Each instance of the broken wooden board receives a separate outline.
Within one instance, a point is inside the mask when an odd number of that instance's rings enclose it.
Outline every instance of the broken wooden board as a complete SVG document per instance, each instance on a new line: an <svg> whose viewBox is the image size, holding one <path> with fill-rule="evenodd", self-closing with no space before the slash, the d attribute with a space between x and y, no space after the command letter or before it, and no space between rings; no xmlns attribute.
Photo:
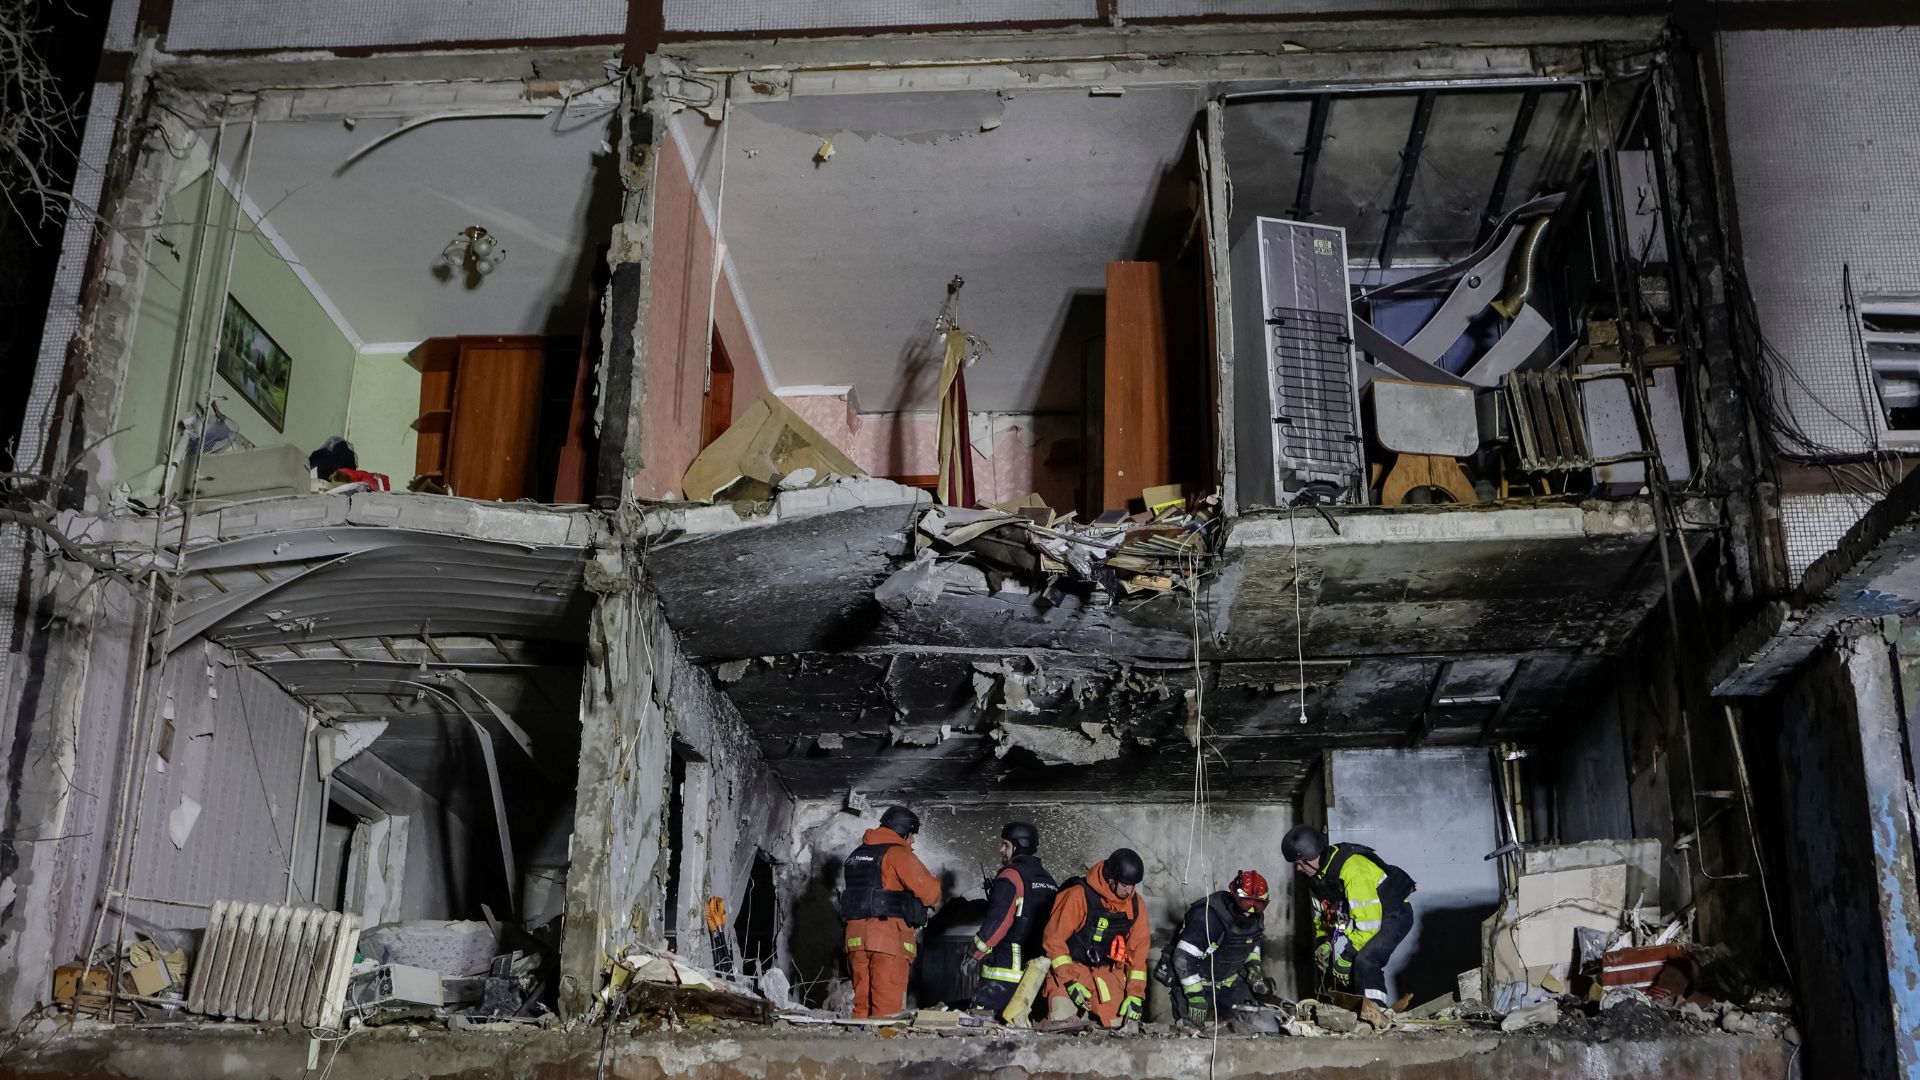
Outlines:
<svg viewBox="0 0 1920 1080"><path fill-rule="evenodd" d="M670 1012L683 1016L697 1015L762 1024L770 1023L772 1018L771 1006L765 1000L727 991L644 982L632 984L627 993L628 1013L632 1015L663 1015Z"/></svg>

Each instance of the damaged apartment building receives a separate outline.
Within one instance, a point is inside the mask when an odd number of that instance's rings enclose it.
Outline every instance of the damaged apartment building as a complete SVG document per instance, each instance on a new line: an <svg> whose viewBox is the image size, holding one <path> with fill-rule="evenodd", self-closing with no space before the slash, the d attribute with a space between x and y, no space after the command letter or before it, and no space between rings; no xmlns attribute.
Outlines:
<svg viewBox="0 0 1920 1080"><path fill-rule="evenodd" d="M0 901L0 1067L19 1076L1315 1075L1876 1077L1920 1074L1912 709L1920 683L1920 482L1905 475L1920 440L1920 188L1911 177L1920 47L1884 4L1741 0L1724 4L1123 0L698 4L677 0L357 5L117 2L109 20L46 338L5 486ZM1139 852L1156 956L1190 905L1249 868L1270 880L1268 994L1227 1024L1176 1030L1161 985L1127 1031L1047 1031L970 1016L970 951L1003 822L1021 818L1063 880L1124 846ZM1307 889L1280 851L1297 823L1374 848L1416 880L1414 928L1387 971L1394 1026L1370 1033L1317 984ZM916 853L943 885L900 1017L851 1020L837 896L847 855L893 803L919 813Z"/></svg>

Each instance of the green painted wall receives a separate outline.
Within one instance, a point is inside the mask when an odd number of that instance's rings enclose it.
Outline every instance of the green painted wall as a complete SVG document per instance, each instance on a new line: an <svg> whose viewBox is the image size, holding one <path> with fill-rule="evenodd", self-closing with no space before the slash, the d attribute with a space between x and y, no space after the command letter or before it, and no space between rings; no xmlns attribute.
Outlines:
<svg viewBox="0 0 1920 1080"><path fill-rule="evenodd" d="M363 469L386 474L395 490L402 490L415 474L417 433L412 427L420 412L420 374L406 354L360 354L354 366L346 436L355 449Z"/></svg>
<svg viewBox="0 0 1920 1080"><path fill-rule="evenodd" d="M133 480L164 461L174 417L190 412L193 401L207 388L225 304L220 294L229 237L234 239L230 293L293 360L283 431L277 429L223 378L212 374L212 394L226 417L259 447L290 443L309 452L331 435L345 434L357 356L354 348L292 268L252 227L224 187L216 187L200 265L201 301L194 315L182 401L174 403L178 370L175 361L183 334L183 289L188 278L200 209L208 176L203 166L186 170L187 179L170 198L149 257L150 267L134 338L131 362L114 445L118 480Z"/></svg>

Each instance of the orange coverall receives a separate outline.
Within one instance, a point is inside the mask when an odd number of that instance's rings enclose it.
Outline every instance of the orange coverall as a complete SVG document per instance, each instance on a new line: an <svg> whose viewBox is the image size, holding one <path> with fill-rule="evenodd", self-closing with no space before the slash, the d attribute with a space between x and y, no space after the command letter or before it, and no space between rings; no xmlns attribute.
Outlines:
<svg viewBox="0 0 1920 1080"><path fill-rule="evenodd" d="M852 1017L884 1016L904 1010L911 965L917 952L916 932L903 918L853 919L846 924L845 945L854 993ZM888 846L881 862L881 888L909 892L930 908L938 904L941 891L939 881L924 867L904 838L889 828L871 828L864 833L863 844Z"/></svg>
<svg viewBox="0 0 1920 1080"><path fill-rule="evenodd" d="M1138 891L1124 901L1113 896L1101 861L1088 870L1084 879L1099 898L1104 912L1089 913L1086 892L1078 886L1060 888L1043 936L1043 949L1052 966L1044 990L1046 997L1072 999L1067 986L1077 982L1092 993L1083 1006L1105 1026L1114 1026L1123 1002L1130 997L1139 998L1143 1009L1147 993L1147 963L1151 931L1141 895ZM1068 940L1094 917L1100 914L1132 915L1132 923L1123 937L1109 939L1108 955L1117 958L1090 968L1070 955Z"/></svg>

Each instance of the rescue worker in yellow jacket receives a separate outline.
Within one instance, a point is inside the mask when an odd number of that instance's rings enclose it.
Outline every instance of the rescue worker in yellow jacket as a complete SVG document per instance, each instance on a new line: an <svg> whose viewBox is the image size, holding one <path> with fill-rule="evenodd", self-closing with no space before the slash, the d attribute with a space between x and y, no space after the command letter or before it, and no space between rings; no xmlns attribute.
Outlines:
<svg viewBox="0 0 1920 1080"><path fill-rule="evenodd" d="M1282 854L1307 881L1316 904L1315 933L1315 964L1334 984L1364 997L1359 1018L1377 1031L1388 1027L1385 971L1393 952L1412 929L1413 915L1408 900L1416 885L1406 872L1388 863L1369 847L1352 843L1330 844L1319 828L1304 824L1293 827L1282 840Z"/></svg>
<svg viewBox="0 0 1920 1080"><path fill-rule="evenodd" d="M1041 942L1051 967L1044 990L1051 1020L1068 1019L1083 1010L1106 1027L1117 1028L1142 1018L1145 1004L1150 928L1142 897L1136 889L1144 877L1144 865L1138 853L1123 847L1089 869L1085 876L1061 884Z"/></svg>

